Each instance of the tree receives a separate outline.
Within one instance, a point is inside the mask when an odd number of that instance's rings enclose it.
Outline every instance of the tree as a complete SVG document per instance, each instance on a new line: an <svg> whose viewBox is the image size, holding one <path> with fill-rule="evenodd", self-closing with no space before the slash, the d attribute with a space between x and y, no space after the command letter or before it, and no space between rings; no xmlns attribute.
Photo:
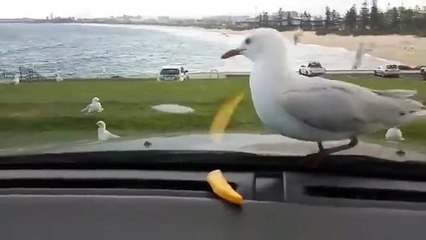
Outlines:
<svg viewBox="0 0 426 240"><path fill-rule="evenodd" d="M278 12L277 13L277 17L279 30L282 30L284 16L284 12L283 12L282 8L279 8Z"/></svg>
<svg viewBox="0 0 426 240"><path fill-rule="evenodd" d="M312 28L311 18L311 14L310 14L305 11L304 12L301 16L302 24L302 28L305 30L311 30Z"/></svg>
<svg viewBox="0 0 426 240"><path fill-rule="evenodd" d="M394 7L392 9L389 3L386 11L381 11L378 7L377 0L371 0L371 7L367 6L370 0L365 0L358 12L355 4L347 11L344 17L344 25L347 32L356 31L358 34L369 33L368 29L372 30L375 33L387 33L416 34L416 35L426 37L426 6L421 7L416 5L414 8ZM325 10L325 22L316 17L312 18L316 21L321 21L327 31L334 30L340 20L339 14L335 10L331 10L328 5ZM306 16L309 14L305 12L301 14L302 22L302 27L306 30L309 26L313 26L308 22L312 19ZM358 29L362 31L357 31Z"/></svg>
<svg viewBox="0 0 426 240"><path fill-rule="evenodd" d="M400 18L398 10L396 7L395 7L390 10L390 15L391 19L390 26L392 30L398 32L399 30Z"/></svg>
<svg viewBox="0 0 426 240"><path fill-rule="evenodd" d="M415 15L413 10L411 9L407 9L401 8L399 12L400 12L400 28L405 30L410 31L415 30L414 19L415 18L414 15Z"/></svg>
<svg viewBox="0 0 426 240"><path fill-rule="evenodd" d="M350 30L354 30L356 29L357 21L357 14L356 5L354 4L347 12L345 16L345 24L346 28Z"/></svg>
<svg viewBox="0 0 426 240"><path fill-rule="evenodd" d="M331 14L332 26L335 27L338 25L338 21L340 20L340 15L334 8Z"/></svg>
<svg viewBox="0 0 426 240"><path fill-rule="evenodd" d="M326 6L325 19L325 29L329 29L332 25L332 14L330 10L329 6Z"/></svg>
<svg viewBox="0 0 426 240"><path fill-rule="evenodd" d="M263 26L263 14L259 14L257 17L258 22L258 26L261 27Z"/></svg>
<svg viewBox="0 0 426 240"><path fill-rule="evenodd" d="M331 14L332 23L333 23L340 18L340 15L334 8Z"/></svg>
<svg viewBox="0 0 426 240"><path fill-rule="evenodd" d="M262 26L265 27L269 27L269 17L268 12L263 12L262 21Z"/></svg>
<svg viewBox="0 0 426 240"><path fill-rule="evenodd" d="M380 14L377 5L377 0L373 0L372 3L372 5L370 11L370 29L372 29L377 30L377 29L382 27L380 21Z"/></svg>
<svg viewBox="0 0 426 240"><path fill-rule="evenodd" d="M292 25L292 19L290 11L287 13L287 23L289 27Z"/></svg>
<svg viewBox="0 0 426 240"><path fill-rule="evenodd" d="M363 30L365 30L369 28L370 27L369 24L370 15L368 7L367 1L364 1L362 5L362 7L360 11L360 17L361 19L360 24L360 28Z"/></svg>
<svg viewBox="0 0 426 240"><path fill-rule="evenodd" d="M423 37L426 33L426 6L422 7L425 9L423 10L419 7L421 6L416 5L414 11L415 16L413 18L413 24L416 30L419 30L419 32L423 32Z"/></svg>

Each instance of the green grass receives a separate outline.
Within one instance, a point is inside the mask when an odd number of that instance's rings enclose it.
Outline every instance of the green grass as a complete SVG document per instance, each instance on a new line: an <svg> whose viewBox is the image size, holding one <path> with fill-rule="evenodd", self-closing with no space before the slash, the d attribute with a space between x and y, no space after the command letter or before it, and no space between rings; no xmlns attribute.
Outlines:
<svg viewBox="0 0 426 240"><path fill-rule="evenodd" d="M236 111L229 126L229 130L234 131L265 131L264 130L253 109L248 88L247 77L236 77L231 79L219 80L191 80L183 82L174 82L160 83L153 80L123 79L111 79L69 80L59 83L51 81L24 83L17 86L5 85L0 85L0 149L20 144L33 144L73 140L96 139L96 122L103 119L111 131L129 137L141 137L150 134L161 134L175 132L206 132L218 108L224 101L237 92L243 91L247 94ZM344 75L331 77L377 89L400 88L417 89L419 98L426 99L426 82L406 78L394 79L383 79L367 76L353 76ZM409 143L418 144L426 144L426 122L416 122L402 128ZM152 105L169 103L180 104L194 108L195 112L191 114L171 114L158 112L150 108ZM91 116L86 116L79 111L87 105L94 96L99 97L105 109L104 112ZM382 131L373 136L382 138L384 132Z"/></svg>
<svg viewBox="0 0 426 240"><path fill-rule="evenodd" d="M75 140L79 139L96 138L96 122L103 119L107 124L107 128L118 134L129 136L141 136L145 134L196 131L207 131L215 113L223 102L232 95L240 91L248 91L247 78L236 78L231 80L193 80L182 82L159 82L152 80L128 80L124 79L106 80L69 80L59 83L46 81L42 82L24 83L17 86L0 85L0 147L14 145L21 142L54 141L60 139ZM254 112L248 94L235 113L229 128L236 130L253 130L260 129L261 125ZM194 108L195 112L191 114L172 114L159 112L151 109L152 105L169 103L180 104ZM91 116L86 116L79 111L87 105L94 96L99 97L105 109L104 112Z"/></svg>

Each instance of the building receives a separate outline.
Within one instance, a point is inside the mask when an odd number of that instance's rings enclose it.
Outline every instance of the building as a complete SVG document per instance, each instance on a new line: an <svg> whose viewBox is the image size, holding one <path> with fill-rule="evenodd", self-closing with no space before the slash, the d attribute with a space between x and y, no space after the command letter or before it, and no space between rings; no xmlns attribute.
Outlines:
<svg viewBox="0 0 426 240"><path fill-rule="evenodd" d="M234 25L236 29L245 29L256 28L259 24L259 20L255 18L247 18L247 19L234 22Z"/></svg>
<svg viewBox="0 0 426 240"><path fill-rule="evenodd" d="M158 23L162 23L165 24L170 23L170 17L166 16L160 16L159 17L158 16L156 20Z"/></svg>
<svg viewBox="0 0 426 240"><path fill-rule="evenodd" d="M288 17L292 18L296 18L299 17L299 13L295 11L285 11L284 10L283 15L286 19Z"/></svg>

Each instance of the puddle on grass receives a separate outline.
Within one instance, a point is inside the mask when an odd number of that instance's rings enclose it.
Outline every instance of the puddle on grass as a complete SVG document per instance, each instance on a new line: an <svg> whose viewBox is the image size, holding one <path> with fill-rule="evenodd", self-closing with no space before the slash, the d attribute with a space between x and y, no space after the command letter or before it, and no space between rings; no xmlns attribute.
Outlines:
<svg viewBox="0 0 426 240"><path fill-rule="evenodd" d="M163 112L170 113L177 113L182 114L187 113L191 113L195 111L194 109L189 107L176 104L162 104L158 105L152 106L152 109Z"/></svg>

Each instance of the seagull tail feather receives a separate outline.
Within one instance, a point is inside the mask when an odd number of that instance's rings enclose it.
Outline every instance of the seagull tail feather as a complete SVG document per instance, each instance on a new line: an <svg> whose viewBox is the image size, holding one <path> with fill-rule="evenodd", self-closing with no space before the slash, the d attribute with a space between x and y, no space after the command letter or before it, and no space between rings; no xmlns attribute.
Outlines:
<svg viewBox="0 0 426 240"><path fill-rule="evenodd" d="M397 89L393 89L389 90L371 90L375 93L379 95L388 97L397 98L408 98L413 96L417 94L417 91L415 90Z"/></svg>

